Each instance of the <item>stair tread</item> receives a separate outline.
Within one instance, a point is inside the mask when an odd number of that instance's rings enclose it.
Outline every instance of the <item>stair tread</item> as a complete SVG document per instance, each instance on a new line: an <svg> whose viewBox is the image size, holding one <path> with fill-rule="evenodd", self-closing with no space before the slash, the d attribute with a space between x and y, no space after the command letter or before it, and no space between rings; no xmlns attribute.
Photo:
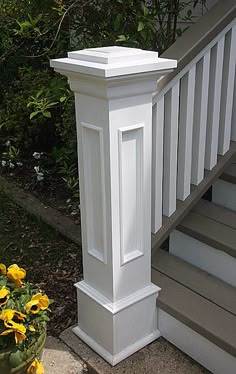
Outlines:
<svg viewBox="0 0 236 374"><path fill-rule="evenodd" d="M209 216L207 216L205 211L204 215L199 213L195 211L191 211L182 221L176 229L198 240L203 242L208 245L225 252L234 257L236 257L236 231L232 223L230 227L227 224L217 221L215 216L214 220ZM223 215L223 208L222 213Z"/></svg>
<svg viewBox="0 0 236 374"><path fill-rule="evenodd" d="M158 249L152 258L152 267L156 270L172 279L193 291L199 295L212 302L235 316L236 316L236 288L202 270L171 254L161 249Z"/></svg>
<svg viewBox="0 0 236 374"><path fill-rule="evenodd" d="M212 185L214 181L218 179L222 172L226 168L231 164L233 159L236 159L236 142L231 141L230 145L230 149L222 156L218 157L218 162L211 171L205 170L205 174L204 178L197 187L191 189L191 194L183 201L177 201L178 208L175 211L170 217L164 217L162 227L154 234L152 234L152 248L158 247L166 240L169 235L177 226L194 206L199 199L203 196Z"/></svg>
<svg viewBox="0 0 236 374"><path fill-rule="evenodd" d="M236 230L236 212L234 211L203 199L202 199L194 206L193 211L211 219L218 222L230 227Z"/></svg>
<svg viewBox="0 0 236 374"><path fill-rule="evenodd" d="M225 181L229 182L230 183L236 184L236 161L234 160L228 167L221 176L220 178Z"/></svg>
<svg viewBox="0 0 236 374"><path fill-rule="evenodd" d="M157 300L157 305L162 309L186 325L230 354L236 357L236 317L230 313L201 296L172 279L152 268L152 282L161 287L162 289Z"/></svg>

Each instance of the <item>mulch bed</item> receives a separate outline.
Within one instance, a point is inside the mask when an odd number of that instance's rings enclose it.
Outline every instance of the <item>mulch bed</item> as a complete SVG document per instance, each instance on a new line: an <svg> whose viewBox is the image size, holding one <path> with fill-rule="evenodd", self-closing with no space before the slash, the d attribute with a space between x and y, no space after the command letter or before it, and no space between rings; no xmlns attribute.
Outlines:
<svg viewBox="0 0 236 374"><path fill-rule="evenodd" d="M60 211L63 215L67 216L73 220L76 224L80 225L80 214L78 204L68 203L71 197L70 194L65 185L65 183L60 175L59 176L54 168L50 169L46 175L45 180L41 183L36 183L36 175L33 168L33 164L25 161L23 167L18 167L10 171L0 167L0 174L9 181L20 187L26 191L31 193L46 205L47 205Z"/></svg>
<svg viewBox="0 0 236 374"><path fill-rule="evenodd" d="M48 331L49 335L57 336L64 330L77 322L77 303L76 292L74 284L82 279L83 275L82 262L82 251L80 246L76 245L63 237L45 224L27 213L8 198L5 194L0 192L0 262L4 262L7 266L15 262L27 270L28 280L39 285L54 301L51 307L51 320L48 325Z"/></svg>

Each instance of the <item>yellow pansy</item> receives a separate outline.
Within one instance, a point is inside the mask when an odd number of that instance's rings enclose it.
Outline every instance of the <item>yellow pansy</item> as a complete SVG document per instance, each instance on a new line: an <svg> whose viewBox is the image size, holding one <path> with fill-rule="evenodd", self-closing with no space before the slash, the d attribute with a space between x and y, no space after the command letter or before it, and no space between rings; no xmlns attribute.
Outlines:
<svg viewBox="0 0 236 374"><path fill-rule="evenodd" d="M0 336L4 336L10 334L10 333L14 333L15 334L15 338L16 344L17 344L27 338L26 337L25 332L26 334L26 329L24 325L23 324L19 324L12 321L5 321L4 323L7 328L8 326L8 330L6 330L0 334Z"/></svg>
<svg viewBox="0 0 236 374"><path fill-rule="evenodd" d="M5 288L7 287L3 286L0 290L0 307L6 304L8 300L10 297L10 291Z"/></svg>
<svg viewBox="0 0 236 374"><path fill-rule="evenodd" d="M26 304L26 313L29 314L29 313L36 314L41 310L41 306L38 300L32 301L32 300L30 301Z"/></svg>
<svg viewBox="0 0 236 374"><path fill-rule="evenodd" d="M19 312L15 310L9 309L5 309L5 311L4 309L0 315L0 319L4 321L9 321L13 320L14 316L15 317L20 320L24 320L26 317L26 315Z"/></svg>
<svg viewBox="0 0 236 374"><path fill-rule="evenodd" d="M7 271L6 270L6 266L2 263L0 263L0 274L2 275L6 275Z"/></svg>
<svg viewBox="0 0 236 374"><path fill-rule="evenodd" d="M30 366L27 371L27 374L44 374L44 369L42 363L40 362L36 359L35 359Z"/></svg>
<svg viewBox="0 0 236 374"><path fill-rule="evenodd" d="M9 267L8 266L7 275L8 279L16 284L17 287L20 287L22 284L22 278L23 280L26 276L26 272L23 268L19 268L18 265L14 264Z"/></svg>
<svg viewBox="0 0 236 374"><path fill-rule="evenodd" d="M49 300L47 296L48 295L42 295L41 293L37 293L39 294L34 295L31 300L26 305L26 312L27 314L31 313L36 314L41 310L44 310L48 308L49 304Z"/></svg>

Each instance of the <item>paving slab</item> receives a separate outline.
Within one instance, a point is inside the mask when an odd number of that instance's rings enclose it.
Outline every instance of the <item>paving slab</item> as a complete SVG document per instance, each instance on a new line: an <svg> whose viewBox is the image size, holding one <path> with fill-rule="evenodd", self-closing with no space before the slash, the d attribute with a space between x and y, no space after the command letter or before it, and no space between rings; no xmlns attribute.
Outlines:
<svg viewBox="0 0 236 374"><path fill-rule="evenodd" d="M60 337L65 343L68 346L80 357L86 362L88 373L95 374L95 373L102 374L181 374L208 374L211 373L204 368L188 356L164 339L162 338L155 341L131 356L114 367L112 367L98 355L74 334L71 327L64 331L60 336Z"/></svg>
<svg viewBox="0 0 236 374"><path fill-rule="evenodd" d="M87 372L86 368L82 360L70 350L71 349L60 340L56 338L52 337L48 337L46 343L43 353L42 360L45 370L45 374L83 374Z"/></svg>

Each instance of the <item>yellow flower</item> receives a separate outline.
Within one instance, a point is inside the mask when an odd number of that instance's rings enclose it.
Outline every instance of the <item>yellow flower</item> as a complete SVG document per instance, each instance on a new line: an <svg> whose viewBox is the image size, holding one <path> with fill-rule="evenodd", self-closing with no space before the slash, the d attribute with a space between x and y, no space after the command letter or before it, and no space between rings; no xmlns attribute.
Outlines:
<svg viewBox="0 0 236 374"><path fill-rule="evenodd" d="M30 332L35 332L36 331L34 327L33 327L31 324L28 328Z"/></svg>
<svg viewBox="0 0 236 374"><path fill-rule="evenodd" d="M16 284L17 287L20 287L22 284L22 279L24 279L26 275L26 271L22 268L19 268L18 265L14 264L9 267L8 266L7 275L8 279Z"/></svg>
<svg viewBox="0 0 236 374"><path fill-rule="evenodd" d="M7 287L3 286L0 291L0 307L6 304L8 300L10 297L10 291L5 288Z"/></svg>
<svg viewBox="0 0 236 374"><path fill-rule="evenodd" d="M40 310L44 310L48 308L49 304L49 300L47 296L48 295L42 295L40 292L32 297L31 301L29 301L26 305L26 313L29 314L30 312L34 314L37 314Z"/></svg>
<svg viewBox="0 0 236 374"><path fill-rule="evenodd" d="M35 359L30 366L27 371L27 374L44 374L44 369L42 363L40 362L36 359Z"/></svg>
<svg viewBox="0 0 236 374"><path fill-rule="evenodd" d="M29 314L29 313L36 314L41 310L41 306L39 302L40 301L35 300L35 301L32 300L30 301L26 304L26 313Z"/></svg>
<svg viewBox="0 0 236 374"><path fill-rule="evenodd" d="M15 338L16 344L17 344L25 339L26 339L26 334L25 336L26 330L26 329L24 325L23 324L19 324L12 321L6 321L4 322L5 326L9 328L10 329L6 330L0 334L0 336L4 336L9 334L13 332L15 333Z"/></svg>
<svg viewBox="0 0 236 374"><path fill-rule="evenodd" d="M15 317L20 320L24 320L26 317L26 315L19 312L15 310L9 309L4 309L0 315L0 319L7 322L13 320L14 316Z"/></svg>
<svg viewBox="0 0 236 374"><path fill-rule="evenodd" d="M6 266L2 263L0 263L0 274L2 275L6 275L7 271L6 270Z"/></svg>

